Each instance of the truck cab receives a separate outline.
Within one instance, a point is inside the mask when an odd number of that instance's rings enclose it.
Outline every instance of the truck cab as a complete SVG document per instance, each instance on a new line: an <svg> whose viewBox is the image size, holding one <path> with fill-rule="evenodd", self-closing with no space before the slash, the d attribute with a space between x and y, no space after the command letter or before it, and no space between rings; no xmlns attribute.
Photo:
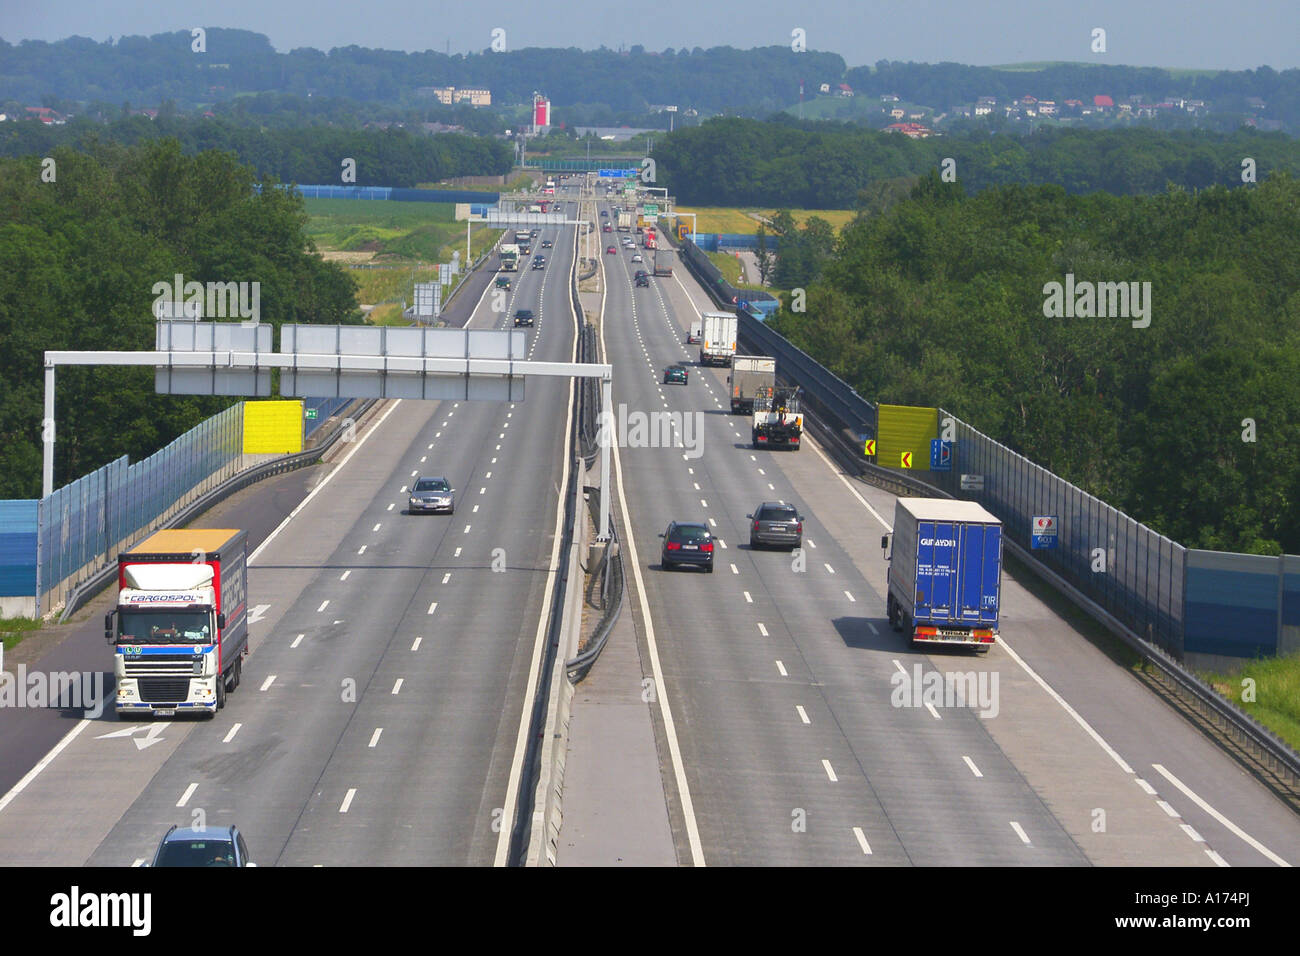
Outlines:
<svg viewBox="0 0 1300 956"><path fill-rule="evenodd" d="M114 672L117 687L116 710L119 717L126 715L200 713L212 717L225 705L226 693L238 687L248 646L246 587L247 532L233 529L158 531L135 548L119 556L119 591L116 608L105 617L105 637L114 647Z"/></svg>

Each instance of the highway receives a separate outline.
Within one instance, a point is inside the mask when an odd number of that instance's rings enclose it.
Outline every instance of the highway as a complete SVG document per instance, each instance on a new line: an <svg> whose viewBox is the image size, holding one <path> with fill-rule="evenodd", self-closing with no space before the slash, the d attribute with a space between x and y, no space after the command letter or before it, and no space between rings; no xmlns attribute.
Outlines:
<svg viewBox="0 0 1300 956"><path fill-rule="evenodd" d="M1108 865L1264 865L1300 860L1300 826L1293 813L1193 728L1010 578L1005 583L1003 645L982 658L962 651L918 653L887 627L884 602L885 567L878 544L893 516L893 496L844 476L812 445L798 452L753 451L746 419L728 414L724 369L696 368L697 348L683 345L689 318L712 306L686 271L633 289L629 253L601 256L608 280L603 337L615 374L615 405L630 422L638 412L679 412L687 449L619 448L619 461L638 568L628 576L643 661L651 656L647 631L654 631L695 822L687 825L673 763L665 757L660 770L673 812L678 860L729 864ZM912 675L918 664L924 672L972 672L995 691L996 708L895 706L896 674ZM763 500L795 501L806 518L804 563L785 553L749 549L746 516ZM720 539L713 573L659 571L659 538L669 520L705 520ZM690 366L689 385L663 385L662 369L676 361ZM659 754L670 754L664 720L658 720ZM643 591L650 618L641 612L636 591Z"/></svg>
<svg viewBox="0 0 1300 956"><path fill-rule="evenodd" d="M894 496L842 474L811 441L799 452L753 451L747 419L728 413L724 370L697 367L698 347L684 345L689 320L711 305L684 267L634 289L630 253L604 254L620 233L593 236L603 274L602 343L614 371L615 421L649 421L640 441L620 434L615 507L628 567L628 603L644 677L663 677L648 703L678 863L715 865L1250 866L1300 862L1300 820L1277 798L1014 578L1004 577L1002 644L986 655L914 651L886 624L880 536L893 520ZM0 862L9 865L131 866L149 858L169 825L238 823L259 866L488 865L502 862L528 687L550 600L567 437L568 381L530 377L525 402L383 402L331 463L259 483L204 515L203 527L247 527L257 552L250 569L251 647L241 686L214 721L123 722L48 709L0 711ZM504 301L481 278L455 306L473 328L509 327L515 308L534 309L530 358L570 362L575 342L568 283L575 246L573 227L549 228L546 269L519 271ZM705 520L719 539L713 574L659 569L659 535L670 520ZM44 669L105 671L111 660L100 626L111 589L80 614L69 638L36 665ZM764 499L795 502L805 518L802 554L750 549L747 516ZM970 672L987 695L977 706L900 705L898 688L918 673ZM406 516L404 494L416 474L447 475L457 492L454 516ZM664 385L663 367L679 362L690 369L689 385Z"/></svg>
<svg viewBox="0 0 1300 956"><path fill-rule="evenodd" d="M258 607L241 686L214 720L125 725L109 714L87 724L0 813L0 859L9 864L128 866L150 857L170 824L238 824L258 865L491 865L499 856L530 666L549 602L571 384L563 379L529 379L525 403L390 401L279 533L262 538L249 574L250 606ZM538 237L556 240L547 269L520 271L500 313L490 292L481 296L470 327L507 327L518 307L532 307L538 323L529 333L531 358L570 362L575 342L568 284L573 252L573 229L551 227ZM407 488L417 473L447 475L457 492L454 516L404 515ZM267 488L259 484L203 519L241 526ZM103 670L110 660L101 636L85 668ZM89 632L102 617L105 594L90 614Z"/></svg>

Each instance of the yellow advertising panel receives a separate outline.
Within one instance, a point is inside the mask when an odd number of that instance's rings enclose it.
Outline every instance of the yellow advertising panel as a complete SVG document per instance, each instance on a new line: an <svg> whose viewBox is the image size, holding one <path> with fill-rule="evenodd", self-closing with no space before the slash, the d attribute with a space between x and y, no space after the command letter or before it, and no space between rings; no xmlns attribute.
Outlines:
<svg viewBox="0 0 1300 956"><path fill-rule="evenodd" d="M301 400L282 400L278 401L250 401L245 403L243 449L245 454L293 454L303 450L303 404Z"/></svg>
<svg viewBox="0 0 1300 956"><path fill-rule="evenodd" d="M930 441L938 437L938 409L933 407L898 406L881 404L878 408L878 425L876 443L877 463L888 467L928 469L930 461Z"/></svg>

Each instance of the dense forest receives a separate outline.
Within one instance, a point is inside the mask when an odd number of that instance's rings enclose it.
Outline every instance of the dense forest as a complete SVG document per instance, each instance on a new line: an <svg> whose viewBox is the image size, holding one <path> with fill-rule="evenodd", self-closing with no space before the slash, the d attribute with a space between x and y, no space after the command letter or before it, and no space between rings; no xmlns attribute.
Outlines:
<svg viewBox="0 0 1300 956"><path fill-rule="evenodd" d="M393 104L418 102L420 88L451 85L461 88L489 87L495 104L526 104L544 77L544 90L556 106L601 103L618 113L644 111L648 103L680 104L711 112L741 109L765 115L796 101L799 83L839 82L847 66L839 55L809 51L796 53L788 46L739 51L730 47L652 52L635 45L630 51L520 48L528 34L506 27L504 51L487 50L492 38L485 36L483 53L446 55L432 50L416 53L347 47L324 52L308 48L278 54L264 35L242 30L207 28L205 54L194 53L189 31L120 38L115 44L74 37L56 42L26 41L13 45L0 41L1 95L33 104L47 96L85 103L131 103L153 105L170 99L184 108L266 91Z"/></svg>
<svg viewBox="0 0 1300 956"><path fill-rule="evenodd" d="M967 193L1008 184L1061 184L1070 194L1102 190L1121 195L1159 192L1169 183L1195 189L1215 185L1240 185L1244 157L1254 159L1258 179L1278 169L1300 176L1300 142L1286 136L1242 130L1229 135L1204 132L1164 132L1148 129L1095 131L1041 130L1031 136L974 134L921 140L830 122L760 121L729 117L676 131L655 145L659 182L683 204L824 209L855 208L860 192L887 180L922 175L952 157L956 180Z"/></svg>
<svg viewBox="0 0 1300 956"><path fill-rule="evenodd" d="M1030 71L960 65L889 62L849 68L839 55L779 46L743 50L727 47L648 51L637 45L626 51L526 48L527 32L506 26L499 53L489 48L494 39L485 35L482 52L449 55L431 50L409 53L351 46L322 51L305 47L278 54L266 36L251 31L208 28L203 53L193 52L188 30L99 43L78 36L56 41L0 42L0 99L30 105L85 104L92 115L128 103L154 107L171 100L184 111L264 93L294 95L306 114L318 111L315 99L407 108L430 103L427 87L490 88L495 106L526 104L539 83L569 124L630 124L656 104L679 104L678 124L691 121L684 111L764 117L798 103L800 83L811 100L822 84L848 83L859 97L892 94L941 112L988 95L1003 101L1028 94L1044 99L1140 96L1151 103L1178 97L1203 100L1213 112L1248 113L1251 96L1265 102L1257 116L1300 128L1300 70L1259 69L1188 74L1153 68L1067 63Z"/></svg>
<svg viewBox="0 0 1300 956"><path fill-rule="evenodd" d="M161 116L155 121L139 115L123 117L103 126L82 118L61 127L33 122L0 124L0 157L45 156L58 146L84 147L101 139L128 146L168 138L178 141L187 156L214 149L233 152L240 162L249 166L258 177L298 183L340 184L343 158L356 160L356 184L407 187L463 175L499 175L510 171L514 153L509 143L489 138L452 134L428 136L401 130L346 130L325 126L265 129L218 120Z"/></svg>
<svg viewBox="0 0 1300 956"><path fill-rule="evenodd" d="M883 402L942 406L979 429L1187 546L1261 553L1300 553L1300 278L1300 181L1280 172L1254 187L1169 190L1156 196L1072 195L1060 186L1001 186L972 195L930 173L902 200L847 225L819 280L808 287L806 313L779 312L773 325L868 396ZM1064 281L1068 273L1078 282L1150 282L1150 326L1136 329L1127 318L1046 318L1046 284Z"/></svg>
<svg viewBox="0 0 1300 956"><path fill-rule="evenodd" d="M254 174L220 150L187 157L176 141L151 141L131 147L102 143L86 153L60 147L53 152L54 167L44 167L39 159L0 159L0 361L0 498L31 498L41 492L43 352L60 349L146 349L154 347L153 285L181 273L188 281L260 282L261 322L359 323L353 279L315 255L303 232L306 217L300 196L278 189L254 190ZM139 461L229 403L230 399L156 396L151 368L64 368L58 371L56 473L60 479L79 476L125 453ZM52 169L54 182L44 181L43 169Z"/></svg>

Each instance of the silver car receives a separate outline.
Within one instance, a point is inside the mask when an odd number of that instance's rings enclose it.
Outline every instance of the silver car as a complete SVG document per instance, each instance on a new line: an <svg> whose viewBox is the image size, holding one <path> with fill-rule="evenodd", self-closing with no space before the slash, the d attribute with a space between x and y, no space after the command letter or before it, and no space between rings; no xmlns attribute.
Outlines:
<svg viewBox="0 0 1300 956"><path fill-rule="evenodd" d="M409 510L410 514L434 512L454 513L454 491L445 477L419 477L412 487L409 500Z"/></svg>
<svg viewBox="0 0 1300 956"><path fill-rule="evenodd" d="M796 549L801 547L803 516L799 514L794 506L783 502L768 501L761 504L755 513L746 516L751 519L750 538L750 547L775 546Z"/></svg>

